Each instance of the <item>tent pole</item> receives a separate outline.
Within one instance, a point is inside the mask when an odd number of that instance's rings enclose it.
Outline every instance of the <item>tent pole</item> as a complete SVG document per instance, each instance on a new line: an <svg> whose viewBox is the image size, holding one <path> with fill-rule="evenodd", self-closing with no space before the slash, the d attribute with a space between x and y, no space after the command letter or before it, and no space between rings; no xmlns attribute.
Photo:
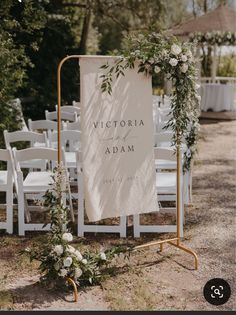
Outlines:
<svg viewBox="0 0 236 315"><path fill-rule="evenodd" d="M212 68L212 83L215 83L216 82L216 78L217 64L217 54L216 52L217 48L216 44L214 44L213 49L213 53Z"/></svg>

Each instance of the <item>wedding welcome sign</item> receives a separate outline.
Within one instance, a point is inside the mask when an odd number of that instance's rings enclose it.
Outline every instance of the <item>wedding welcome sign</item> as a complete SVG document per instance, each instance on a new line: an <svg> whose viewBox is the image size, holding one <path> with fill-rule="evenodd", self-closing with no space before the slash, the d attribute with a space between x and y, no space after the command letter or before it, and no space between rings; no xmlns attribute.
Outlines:
<svg viewBox="0 0 236 315"><path fill-rule="evenodd" d="M125 75L114 81L111 94L101 92L101 75L105 70L100 67L106 63L113 63L116 57L94 56L84 56L80 58L81 104L81 116L84 186L86 212L90 221L95 221L106 218L157 211L158 207L156 192L156 180L154 163L153 142L152 93L151 78L137 73L137 69L127 70Z"/></svg>

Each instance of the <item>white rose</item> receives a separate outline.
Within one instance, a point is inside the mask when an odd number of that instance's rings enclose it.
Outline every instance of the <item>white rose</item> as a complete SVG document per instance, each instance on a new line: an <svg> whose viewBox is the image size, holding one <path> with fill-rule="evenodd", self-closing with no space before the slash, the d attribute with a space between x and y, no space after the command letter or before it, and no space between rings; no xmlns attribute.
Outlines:
<svg viewBox="0 0 236 315"><path fill-rule="evenodd" d="M72 258L70 257L66 257L63 261L63 263L65 267L70 267L72 263Z"/></svg>
<svg viewBox="0 0 236 315"><path fill-rule="evenodd" d="M87 259L82 259L82 263L86 265L87 263Z"/></svg>
<svg viewBox="0 0 236 315"><path fill-rule="evenodd" d="M80 268L76 268L75 271L75 278L79 278L82 274L82 270Z"/></svg>
<svg viewBox="0 0 236 315"><path fill-rule="evenodd" d="M74 254L75 254L76 258L80 261L82 261L83 258L81 254L77 249Z"/></svg>
<svg viewBox="0 0 236 315"><path fill-rule="evenodd" d="M106 259L106 255L103 251L100 255L101 260L106 260L107 258Z"/></svg>
<svg viewBox="0 0 236 315"><path fill-rule="evenodd" d="M151 64L154 64L155 62L154 58L150 58L149 61Z"/></svg>
<svg viewBox="0 0 236 315"><path fill-rule="evenodd" d="M191 58L192 57L192 53L191 50L188 50L186 53L187 57Z"/></svg>
<svg viewBox="0 0 236 315"><path fill-rule="evenodd" d="M67 270L63 268L63 269L60 270L59 275L63 277L65 277L67 274Z"/></svg>
<svg viewBox="0 0 236 315"><path fill-rule="evenodd" d="M54 265L54 269L58 271L60 268L60 267L59 263L55 263Z"/></svg>
<svg viewBox="0 0 236 315"><path fill-rule="evenodd" d="M201 96L197 94L196 97L199 102L201 101Z"/></svg>
<svg viewBox="0 0 236 315"><path fill-rule="evenodd" d="M75 248L73 246L69 245L68 245L67 249L68 247L68 252L70 253L74 253L75 252Z"/></svg>
<svg viewBox="0 0 236 315"><path fill-rule="evenodd" d="M73 237L71 233L64 233L62 236L62 238L64 241L71 242L73 239Z"/></svg>
<svg viewBox="0 0 236 315"><path fill-rule="evenodd" d="M179 55L180 54L182 50L181 47L175 44L174 43L171 47L171 53L175 55Z"/></svg>
<svg viewBox="0 0 236 315"><path fill-rule="evenodd" d="M175 66L178 64L178 60L174 58L171 58L169 62L170 65L174 67Z"/></svg>
<svg viewBox="0 0 236 315"><path fill-rule="evenodd" d="M195 89L199 89L200 88L200 84L196 84L195 87Z"/></svg>
<svg viewBox="0 0 236 315"><path fill-rule="evenodd" d="M188 61L187 60L187 56L183 54L182 56L181 54L181 60L184 62Z"/></svg>
<svg viewBox="0 0 236 315"><path fill-rule="evenodd" d="M159 66L155 66L154 68L154 72L157 73L158 73L162 70L161 69Z"/></svg>
<svg viewBox="0 0 236 315"><path fill-rule="evenodd" d="M188 69L188 65L187 64L183 64L180 68L180 69L182 73L186 73Z"/></svg>
<svg viewBox="0 0 236 315"><path fill-rule="evenodd" d="M227 39L231 39L231 34L229 32L227 35Z"/></svg>
<svg viewBox="0 0 236 315"><path fill-rule="evenodd" d="M63 246L61 245L56 245L53 250L58 256L62 255L63 251Z"/></svg>

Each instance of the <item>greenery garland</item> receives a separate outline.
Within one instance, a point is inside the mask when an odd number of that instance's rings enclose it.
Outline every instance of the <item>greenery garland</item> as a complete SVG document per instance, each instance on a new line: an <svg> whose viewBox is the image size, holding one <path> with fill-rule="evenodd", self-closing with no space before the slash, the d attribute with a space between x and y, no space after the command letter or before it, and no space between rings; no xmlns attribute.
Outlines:
<svg viewBox="0 0 236 315"><path fill-rule="evenodd" d="M227 45L228 46L235 46L236 44L236 33L231 32L227 32L213 31L214 32L209 32L203 33L199 32L191 33L189 36L189 38L190 42L199 43L203 43L211 45L215 45L215 44L219 46Z"/></svg>
<svg viewBox="0 0 236 315"><path fill-rule="evenodd" d="M154 75L160 73L166 74L168 80L172 81L174 88L173 94L171 98L171 113L170 118L165 128L170 128L173 130L172 145L183 144L185 143L187 148L184 151L184 171L189 170L192 159L196 151L196 146L198 138L198 133L199 129L198 118L200 114L200 97L197 92L198 88L195 63L191 50L193 48L191 43L181 43L175 37L154 33L149 34L142 34L135 36L127 37L127 48L123 50L121 55L114 64L104 64L101 68L108 71L101 75L102 81L101 88L103 92L112 93L112 84L114 79L120 76L124 76L127 69L133 69L138 61L138 72L148 75Z"/></svg>
<svg viewBox="0 0 236 315"><path fill-rule="evenodd" d="M85 251L84 253L70 244L73 240L73 236L68 229L68 209L63 204L63 194L67 193L69 184L67 180L66 171L62 163L55 168L53 178L53 182L51 189L47 191L42 202L38 202L40 206L45 208L49 211L50 217L51 229L47 236L47 240L39 245L35 244L30 248L26 248L23 252L28 254L31 261L36 260L40 262L39 269L41 274L40 281L46 283L48 287L58 286L63 287L67 282L62 280L69 278L73 279L77 286L82 286L99 284L109 273L108 267L113 257L123 252L129 252L131 249L121 246L113 247L103 252L93 252Z"/></svg>

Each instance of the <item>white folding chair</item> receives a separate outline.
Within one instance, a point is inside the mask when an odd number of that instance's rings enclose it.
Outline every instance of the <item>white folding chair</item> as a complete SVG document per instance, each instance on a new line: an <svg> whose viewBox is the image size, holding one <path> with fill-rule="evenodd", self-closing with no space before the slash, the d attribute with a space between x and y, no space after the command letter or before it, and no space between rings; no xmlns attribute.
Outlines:
<svg viewBox="0 0 236 315"><path fill-rule="evenodd" d="M171 146L172 139L173 133L172 131L162 131L164 132L155 133L154 138L155 136L155 147L163 147L170 148Z"/></svg>
<svg viewBox="0 0 236 315"><path fill-rule="evenodd" d="M76 106L70 105L65 105L60 107L61 111L61 112L65 112L74 114L75 113L76 113L78 117L80 114L80 108ZM55 106L56 112L58 109L58 105Z"/></svg>
<svg viewBox="0 0 236 315"><path fill-rule="evenodd" d="M156 185L158 200L159 203L163 201L176 201L177 188L176 167L176 157L173 149L163 148L154 148L155 158L155 163L158 170L156 173ZM143 225L140 222L140 215L134 215L133 217L134 237L140 237L140 233L162 233L177 232L177 225ZM181 176L180 181L181 185L180 190L181 191L180 198L180 232L182 238L183 236L183 224L184 216L183 193L183 183L182 166L181 169ZM160 212L170 212L176 211L176 207L172 208L162 208L161 206Z"/></svg>
<svg viewBox="0 0 236 315"><path fill-rule="evenodd" d="M66 112L61 111L61 120L63 120L73 122L77 121L78 117L76 113L72 113ZM46 120L50 120L57 121L58 119L58 112L56 111L50 112L46 110L45 113Z"/></svg>
<svg viewBox="0 0 236 315"><path fill-rule="evenodd" d="M27 201L27 195L34 196L41 198L44 193L50 188L53 181L52 177L53 173L51 169L45 170L47 171L33 172L29 171L25 178L21 169L20 162L37 159L41 159L48 162L57 161L58 155L58 151L54 149L46 148L30 148L22 150L16 150L14 147L13 153L16 170L17 178L17 182L16 187L18 198L18 217L19 235L24 235L27 230L50 230L50 224L47 224L44 229L43 226L45 224L33 223L29 223L30 219L31 221L30 211L38 211L43 209L38 206L28 206ZM66 168L64 152L62 149L62 161ZM73 208L70 208L72 220L74 220Z"/></svg>
<svg viewBox="0 0 236 315"><path fill-rule="evenodd" d="M62 130L60 134L62 147L63 147L65 151L65 155L67 166L70 169L75 169L77 168L76 161L76 151L81 150L81 132L77 130ZM56 132L53 133L49 131L48 133L49 141L49 146L52 148L57 148L57 143L58 133Z"/></svg>
<svg viewBox="0 0 236 315"><path fill-rule="evenodd" d="M4 136L5 144L6 148L11 150L12 148L12 144L19 142L29 143L31 147L35 146L40 147L47 147L47 139L46 132L40 133L29 131L21 131L9 132L6 130L4 130ZM46 162L39 159L35 159L34 161L25 161L21 163L21 167L24 168L38 169L45 170L46 168Z"/></svg>
<svg viewBox="0 0 236 315"><path fill-rule="evenodd" d="M65 130L77 130L81 131L81 127L80 118L79 116L76 122L64 122L63 120L62 125L62 129Z"/></svg>
<svg viewBox="0 0 236 315"><path fill-rule="evenodd" d="M120 237L126 237L126 223L127 222L126 217L126 216L119 217L120 221L118 225L109 225L89 224L85 224L85 212L84 197L83 176L83 168L81 160L81 153L77 151L77 171L78 193L78 228L77 232L78 236L79 236L83 237L85 232L100 233L116 233L120 234Z"/></svg>
<svg viewBox="0 0 236 315"><path fill-rule="evenodd" d="M6 193L6 206L6 217L6 221L4 222L0 222L0 229L5 229L8 233L12 234L13 232L13 176L12 169L11 156L11 152L9 149L5 150L4 149L0 149L0 161L8 162L7 163L7 169L5 170L0 170L0 191Z"/></svg>
<svg viewBox="0 0 236 315"><path fill-rule="evenodd" d="M172 140L173 132L171 131L165 131L157 133L154 135L155 141L155 147L169 148L173 148L171 142L172 144ZM191 201L192 191L192 184L191 168L190 170L185 172L183 179L184 183L184 204L188 205ZM182 144L182 152L184 152L188 149L187 148L185 144ZM166 168L170 168L167 166L170 166L171 163L170 161L166 163Z"/></svg>
<svg viewBox="0 0 236 315"><path fill-rule="evenodd" d="M164 128L171 117L172 113L171 112L171 108L167 107L163 108L157 108L156 111L155 119L156 119L155 123L156 127L156 132L158 133L162 132L167 130L162 128ZM169 130L171 129L166 129Z"/></svg>
<svg viewBox="0 0 236 315"><path fill-rule="evenodd" d="M36 131L43 130L45 131L52 130L50 131L54 130L56 131L58 126L56 121L48 120L39 120L33 121L30 119L28 119L28 126L30 131Z"/></svg>

